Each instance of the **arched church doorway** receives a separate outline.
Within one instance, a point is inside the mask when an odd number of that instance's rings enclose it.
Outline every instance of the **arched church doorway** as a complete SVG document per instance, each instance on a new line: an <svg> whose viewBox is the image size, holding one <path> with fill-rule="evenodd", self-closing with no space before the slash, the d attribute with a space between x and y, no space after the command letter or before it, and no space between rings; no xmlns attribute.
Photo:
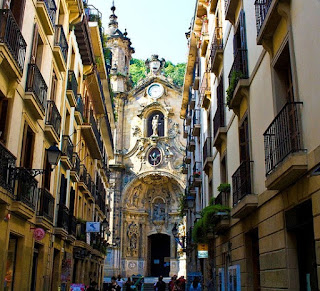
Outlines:
<svg viewBox="0 0 320 291"><path fill-rule="evenodd" d="M149 265L150 271L150 276L157 277L161 275L165 277L169 277L170 267L170 236L163 234L154 234L148 237L148 241L150 253Z"/></svg>

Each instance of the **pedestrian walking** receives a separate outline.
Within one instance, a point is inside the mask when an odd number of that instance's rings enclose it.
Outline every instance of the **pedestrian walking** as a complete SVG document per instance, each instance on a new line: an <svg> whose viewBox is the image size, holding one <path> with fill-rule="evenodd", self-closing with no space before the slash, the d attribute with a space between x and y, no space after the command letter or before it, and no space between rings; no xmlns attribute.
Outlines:
<svg viewBox="0 0 320 291"><path fill-rule="evenodd" d="M158 281L154 284L154 290L157 291L165 291L166 289L166 284L167 283L163 282L163 276L159 276L159 277Z"/></svg>
<svg viewBox="0 0 320 291"><path fill-rule="evenodd" d="M133 282L132 282L130 277L128 277L127 280L124 285L125 286L125 290L127 291L131 290L131 286L133 285Z"/></svg>
<svg viewBox="0 0 320 291"><path fill-rule="evenodd" d="M119 285L121 289L119 290L123 290L123 286L124 282L122 279L120 273L117 277L117 280L116 281L118 285Z"/></svg>
<svg viewBox="0 0 320 291"><path fill-rule="evenodd" d="M168 285L169 291L173 291L175 284L176 280L177 282L177 277L175 274L171 279Z"/></svg>
<svg viewBox="0 0 320 291"><path fill-rule="evenodd" d="M189 291L202 291L202 288L198 277L195 277L190 287Z"/></svg>
<svg viewBox="0 0 320 291"><path fill-rule="evenodd" d="M178 279L179 285L180 286L182 291L185 291L186 281L184 277L185 276L182 276Z"/></svg>
<svg viewBox="0 0 320 291"><path fill-rule="evenodd" d="M108 291L120 291L121 289L121 288L117 283L116 278L114 275L111 279L111 283L109 287Z"/></svg>

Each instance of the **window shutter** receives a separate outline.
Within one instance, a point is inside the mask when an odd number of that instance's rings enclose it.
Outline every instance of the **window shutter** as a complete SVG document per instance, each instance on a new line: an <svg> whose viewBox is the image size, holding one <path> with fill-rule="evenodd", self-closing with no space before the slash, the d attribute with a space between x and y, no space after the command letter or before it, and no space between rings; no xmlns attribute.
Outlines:
<svg viewBox="0 0 320 291"><path fill-rule="evenodd" d="M247 49L246 40L246 35L245 18L245 14L244 10L241 10L240 13L239 18L240 32L241 48L242 49Z"/></svg>
<svg viewBox="0 0 320 291"><path fill-rule="evenodd" d="M5 0L4 6L7 6L7 8L10 8L15 19L21 30L22 26L25 7L25 0L7 0L6 2Z"/></svg>
<svg viewBox="0 0 320 291"><path fill-rule="evenodd" d="M67 185L67 181L63 173L61 176L60 194L60 202L58 203L65 205L66 203L66 195Z"/></svg>
<svg viewBox="0 0 320 291"><path fill-rule="evenodd" d="M38 39L39 41L38 26L36 22L34 25L34 30L32 46L32 50L31 54L30 63L35 64L37 55Z"/></svg>
<svg viewBox="0 0 320 291"><path fill-rule="evenodd" d="M0 98L0 140L3 141L4 141L5 137L6 123L7 116L8 104L8 99L4 98L2 101Z"/></svg>
<svg viewBox="0 0 320 291"><path fill-rule="evenodd" d="M70 194L70 204L69 208L70 212L69 211L70 215L71 215L75 214L73 213L74 211L75 195L75 189L74 191L73 187L71 187Z"/></svg>

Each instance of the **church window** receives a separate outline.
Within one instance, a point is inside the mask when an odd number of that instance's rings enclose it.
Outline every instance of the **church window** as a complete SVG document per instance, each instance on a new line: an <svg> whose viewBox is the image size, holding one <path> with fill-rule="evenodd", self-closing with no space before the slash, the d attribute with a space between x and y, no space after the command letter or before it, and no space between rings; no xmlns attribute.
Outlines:
<svg viewBox="0 0 320 291"><path fill-rule="evenodd" d="M165 122L163 113L161 111L157 110L152 112L147 119L147 137L149 137L153 135L156 136L164 136L164 128Z"/></svg>

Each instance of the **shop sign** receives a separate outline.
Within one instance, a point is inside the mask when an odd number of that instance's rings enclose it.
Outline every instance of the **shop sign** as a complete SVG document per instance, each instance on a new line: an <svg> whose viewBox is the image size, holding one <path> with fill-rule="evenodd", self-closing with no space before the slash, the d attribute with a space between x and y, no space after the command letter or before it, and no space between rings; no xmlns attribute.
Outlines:
<svg viewBox="0 0 320 291"><path fill-rule="evenodd" d="M35 228L33 233L33 237L37 240L40 241L45 237L46 231L45 233L44 229L40 228Z"/></svg>
<svg viewBox="0 0 320 291"><path fill-rule="evenodd" d="M100 231L100 222L86 222L86 232L88 232L99 233Z"/></svg>
<svg viewBox="0 0 320 291"><path fill-rule="evenodd" d="M198 258L208 258L208 244L198 244Z"/></svg>

